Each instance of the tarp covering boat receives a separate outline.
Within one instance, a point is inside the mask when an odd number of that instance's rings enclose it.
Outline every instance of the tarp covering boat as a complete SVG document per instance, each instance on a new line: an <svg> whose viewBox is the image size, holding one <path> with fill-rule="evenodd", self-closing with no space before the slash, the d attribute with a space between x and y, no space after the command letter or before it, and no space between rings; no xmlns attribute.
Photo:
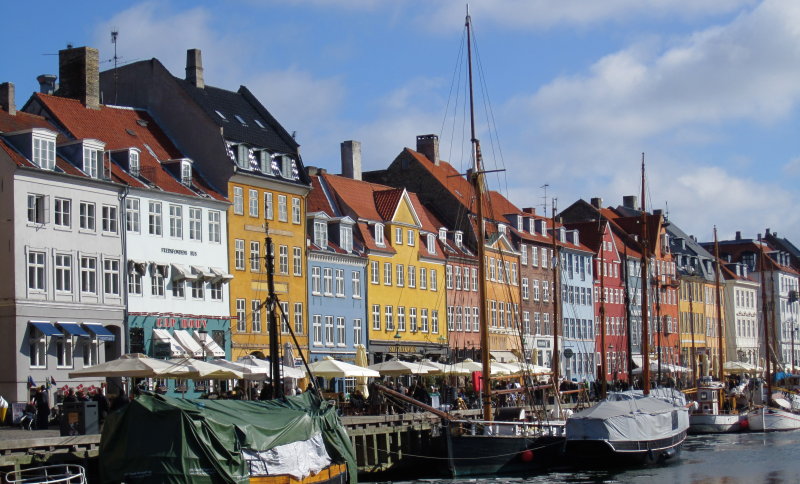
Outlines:
<svg viewBox="0 0 800 484"><path fill-rule="evenodd" d="M654 397L645 397L622 400L604 400L594 406L572 415L566 422L566 432L568 440L646 441L669 438L689 427L688 410L681 408Z"/></svg>
<svg viewBox="0 0 800 484"><path fill-rule="evenodd" d="M351 483L356 482L357 471L353 449L335 409L311 391L281 400L255 401L177 399L159 395L142 394L121 410L109 414L103 428L100 446L100 474L103 482L143 483L148 482L194 483L246 483L251 476L289 474L300 480L331 463L346 463Z"/></svg>

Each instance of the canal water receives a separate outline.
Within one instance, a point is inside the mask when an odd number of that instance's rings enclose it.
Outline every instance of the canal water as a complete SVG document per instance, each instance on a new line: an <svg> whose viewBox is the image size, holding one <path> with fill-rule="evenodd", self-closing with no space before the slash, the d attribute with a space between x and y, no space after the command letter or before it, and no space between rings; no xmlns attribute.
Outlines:
<svg viewBox="0 0 800 484"><path fill-rule="evenodd" d="M523 484L576 483L692 484L800 484L800 430L791 432L750 433L704 436L690 436L684 444L680 459L662 466L613 471L599 470L585 471L556 471L536 476L507 478L495 477L450 480L444 479L421 479L413 481L394 481L395 484L424 484L497 483L511 482Z"/></svg>

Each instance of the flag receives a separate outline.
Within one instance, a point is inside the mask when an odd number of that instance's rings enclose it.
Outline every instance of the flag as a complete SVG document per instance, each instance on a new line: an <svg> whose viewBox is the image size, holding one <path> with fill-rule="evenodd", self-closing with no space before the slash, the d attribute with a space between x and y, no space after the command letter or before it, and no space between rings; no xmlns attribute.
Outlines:
<svg viewBox="0 0 800 484"><path fill-rule="evenodd" d="M46 389L49 391L51 387L51 384L50 379L46 378L45 379Z"/></svg>
<svg viewBox="0 0 800 484"><path fill-rule="evenodd" d="M50 383L54 386L58 385L57 384L54 378L51 375L50 379Z"/></svg>
<svg viewBox="0 0 800 484"><path fill-rule="evenodd" d="M29 388L31 388L36 387L36 384L32 377L33 376L29 376L27 381Z"/></svg>

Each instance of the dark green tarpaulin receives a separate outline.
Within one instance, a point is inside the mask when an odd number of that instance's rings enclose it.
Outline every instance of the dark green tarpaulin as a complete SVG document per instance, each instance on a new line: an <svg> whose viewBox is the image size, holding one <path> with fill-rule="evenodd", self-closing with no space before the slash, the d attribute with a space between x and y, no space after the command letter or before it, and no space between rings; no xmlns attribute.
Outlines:
<svg viewBox="0 0 800 484"><path fill-rule="evenodd" d="M317 433L322 434L327 451L334 463L347 463L351 484L356 482L357 471L353 449L334 407L323 401L312 391L281 400L257 401L225 400L187 400L147 394L139 396L124 408L108 415L103 428L100 446L100 473L103 482L149 483L154 482L185 483L247 483L249 478L247 463L241 454L242 447L263 451L280 445L307 440Z"/></svg>

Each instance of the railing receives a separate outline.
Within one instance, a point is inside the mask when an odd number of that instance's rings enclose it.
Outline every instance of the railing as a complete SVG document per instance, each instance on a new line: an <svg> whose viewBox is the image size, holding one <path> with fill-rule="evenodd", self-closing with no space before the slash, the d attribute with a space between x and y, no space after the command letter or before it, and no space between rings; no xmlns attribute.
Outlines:
<svg viewBox="0 0 800 484"><path fill-rule="evenodd" d="M74 484L86 484L86 475L85 470L82 466L73 464L63 464L61 465L55 465L38 467L15 471L10 472L6 474L5 479L9 484L53 484L57 483Z"/></svg>
<svg viewBox="0 0 800 484"><path fill-rule="evenodd" d="M561 421L524 422L471 420L457 420L449 422L451 428L456 428L467 435L523 436L533 437L550 436L560 437L565 436L565 422Z"/></svg>

